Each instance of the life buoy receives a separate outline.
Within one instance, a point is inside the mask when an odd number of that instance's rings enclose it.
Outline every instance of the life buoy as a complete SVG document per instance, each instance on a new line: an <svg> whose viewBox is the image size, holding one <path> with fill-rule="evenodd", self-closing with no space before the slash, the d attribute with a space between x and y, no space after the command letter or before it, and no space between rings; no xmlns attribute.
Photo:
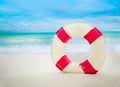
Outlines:
<svg viewBox="0 0 120 87"><path fill-rule="evenodd" d="M57 31L55 36L53 40L52 47L52 57L55 64L57 68L63 72L81 72L87 74L94 74L98 72L98 71L102 66L104 62L105 58L105 41L103 36L101 32L95 27L91 25L84 23L80 23L76 22L74 23L73 23L66 25L62 27ZM81 37L87 40L90 45L90 54L86 60L81 63L72 62L67 56L64 51L65 49L65 47L68 41L72 38L74 37Z"/></svg>

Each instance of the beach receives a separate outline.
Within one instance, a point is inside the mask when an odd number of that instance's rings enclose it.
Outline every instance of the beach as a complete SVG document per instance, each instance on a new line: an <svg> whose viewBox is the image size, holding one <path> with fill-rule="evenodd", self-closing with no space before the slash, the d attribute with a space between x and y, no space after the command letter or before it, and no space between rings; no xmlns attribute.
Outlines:
<svg viewBox="0 0 120 87"><path fill-rule="evenodd" d="M0 79L1 85L0 87L69 87L91 87L119 87L120 85L120 68L119 70L120 62L119 64L120 58L120 54L114 53L108 53L104 64L100 71L96 74L92 75L79 73L63 73L56 68L51 58L51 56L50 54L38 55L18 55L4 56L0 56Z"/></svg>
<svg viewBox="0 0 120 87"><path fill-rule="evenodd" d="M114 0L116 1L110 0L0 0L0 87L120 87L120 0ZM92 74L86 74L90 72Z"/></svg>
<svg viewBox="0 0 120 87"><path fill-rule="evenodd" d="M120 68L119 70L120 62L120 36L119 32L118 34L109 33L105 34L106 44L106 58L103 66L100 71L96 74L92 75L90 74L76 73L63 73L56 68L55 65L52 60L51 55L51 49L52 37L53 39L55 33L49 34L51 33L43 33L41 34L4 34L0 36L0 42L1 40L0 47L0 87L89 87L119 87L120 85ZM74 42L70 42L68 47L66 50L67 55L72 58L71 59L71 60L81 62L85 57L85 60L89 52L86 42L83 41L79 42L83 44L80 44L75 42L76 39L72 41ZM77 47L73 49L72 47ZM76 48L80 47L80 49Z"/></svg>

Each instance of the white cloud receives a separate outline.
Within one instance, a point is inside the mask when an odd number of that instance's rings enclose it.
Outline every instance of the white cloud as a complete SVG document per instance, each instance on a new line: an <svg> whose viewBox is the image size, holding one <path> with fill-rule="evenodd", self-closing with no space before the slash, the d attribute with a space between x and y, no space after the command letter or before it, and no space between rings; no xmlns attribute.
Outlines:
<svg viewBox="0 0 120 87"><path fill-rule="evenodd" d="M71 21L73 20L71 19L61 19L49 18L44 19L46 20L39 21L23 22L25 21L17 22L12 23L14 22L12 22L8 24L7 23L7 27L5 24L0 24L2 25L1 28L7 29L11 29L11 27L15 28L11 30L16 31L31 31L29 32L36 31L40 31L38 32L43 31L57 31L58 29L59 28L65 24L66 24ZM96 18L92 17L89 17L83 18L94 25L101 30L110 30L108 31L115 30L119 30L120 32L120 25L119 27L120 23L120 16L103 16L99 17L94 17Z"/></svg>
<svg viewBox="0 0 120 87"><path fill-rule="evenodd" d="M7 0L8 4L4 4L4 2L0 7L0 15L1 13L0 22L0 29L6 30L17 31L55 31L61 26L65 24L74 18L78 18L82 15L87 14L93 15L92 14L91 12L100 12L100 15L105 15L101 12L104 11L113 9L117 6L112 5L114 4L108 4L110 3L100 0L70 0L51 0L49 4L49 0L30 0L32 1L24 0L18 0L20 1L14 0L10 0L12 1L8 1ZM102 30L120 30L120 16L99 16L94 14L93 13L94 17L91 17L88 15L88 17L83 16L82 17L84 17L84 19L90 22ZM66 18L68 19L61 19L63 18L67 17ZM68 17L63 15L69 15ZM76 14L82 14L80 15L80 16ZM57 15L57 18L53 18L56 17ZM76 15L78 16L75 16Z"/></svg>
<svg viewBox="0 0 120 87"><path fill-rule="evenodd" d="M109 10L115 8L115 6L111 4L106 3L101 0L91 0L93 1L89 0L79 0L79 2L77 6L76 5L76 9L79 11L86 12L95 12Z"/></svg>
<svg viewBox="0 0 120 87"><path fill-rule="evenodd" d="M109 31L114 30L112 31L117 30L119 30L120 32L120 25L119 27L120 23L120 16L103 16L99 17L96 17L92 18L88 17L89 18L86 17L85 19L91 22L95 25L99 27L97 28L100 28L102 30L111 30Z"/></svg>
<svg viewBox="0 0 120 87"><path fill-rule="evenodd" d="M24 31L22 32L27 31L33 32L32 31L34 32L39 31L39 32L42 31L56 31L56 29L57 29L65 23L65 20L59 19L47 18L47 19L40 21L28 21L30 22L26 21L21 21L13 22L12 20L7 23L8 24L2 23L0 25L1 25L1 29L4 30L19 31Z"/></svg>
<svg viewBox="0 0 120 87"><path fill-rule="evenodd" d="M73 0L75 1L71 0L73 1L67 0L58 0L60 1L56 0L58 1L54 0L50 1L54 3L53 4L49 3L51 4L47 3L49 4L45 3L49 0L46 0L42 1L42 4L46 4L46 6L42 5L39 7L45 9L46 10L47 8L49 13L49 10L55 11L53 10L57 11L55 10L65 12L69 12L73 14L75 13L73 12L78 12L79 13L84 12L82 13L86 12L84 13L89 12L96 12L110 10L115 8L116 6L113 5L105 2L106 1L98 0ZM39 0L35 0L36 2Z"/></svg>
<svg viewBox="0 0 120 87"><path fill-rule="evenodd" d="M9 14L15 14L23 11L23 10L12 7L5 5L1 6L0 7L0 13L5 13L6 15Z"/></svg>
<svg viewBox="0 0 120 87"><path fill-rule="evenodd" d="M42 21L38 21L28 22L20 22L16 23L16 25L15 26L19 28L19 27L24 30L27 31L55 31L59 28L64 24L65 24L66 20L67 21L69 20L56 19L48 18Z"/></svg>
<svg viewBox="0 0 120 87"><path fill-rule="evenodd" d="M8 4L14 8L14 5L18 7L19 8L30 11L35 12L39 12L40 10L40 13L42 9L42 11L44 10L46 14L46 11L51 12L52 9L52 12L57 10L58 11L71 12L75 13L73 12L95 12L109 10L115 8L115 6L106 2L102 0L70 0L72 1L68 0L49 0L51 1L47 0L30 0L32 1L26 0L11 0L7 2L12 4L10 5L11 4ZM7 8L8 11L11 9ZM15 10L17 9L12 9Z"/></svg>

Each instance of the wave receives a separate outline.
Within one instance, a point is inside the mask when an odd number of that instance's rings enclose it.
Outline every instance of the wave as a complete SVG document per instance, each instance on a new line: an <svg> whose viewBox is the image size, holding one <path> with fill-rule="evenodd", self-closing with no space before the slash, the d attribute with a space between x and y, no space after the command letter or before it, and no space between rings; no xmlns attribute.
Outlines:
<svg viewBox="0 0 120 87"><path fill-rule="evenodd" d="M40 33L32 34L33 33L29 34L5 34L1 35L0 33L0 54L33 54L46 53L50 53L51 51L51 45L54 35L54 33L42 33L38 34ZM83 39L82 39L78 37L79 38L74 38L69 41L65 49L66 52L89 52L90 48L88 42ZM106 45L107 51L120 51L120 33L116 32L114 33L104 32L103 34L105 38L106 42Z"/></svg>

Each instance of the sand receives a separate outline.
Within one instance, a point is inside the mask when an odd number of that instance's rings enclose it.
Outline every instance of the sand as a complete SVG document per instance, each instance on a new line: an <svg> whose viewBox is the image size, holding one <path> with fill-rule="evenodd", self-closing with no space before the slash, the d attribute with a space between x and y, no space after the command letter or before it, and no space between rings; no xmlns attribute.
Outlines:
<svg viewBox="0 0 120 87"><path fill-rule="evenodd" d="M102 68L97 74L93 75L84 74L78 73L63 73L58 70L55 66L53 62L50 54L31 55L12 55L0 56L0 87L120 87L120 56L119 52L113 52L111 53L107 53L107 56L104 64ZM77 55L73 53L73 54L70 55L76 55L77 57L78 53L77 54ZM82 54L85 55L86 53Z"/></svg>

